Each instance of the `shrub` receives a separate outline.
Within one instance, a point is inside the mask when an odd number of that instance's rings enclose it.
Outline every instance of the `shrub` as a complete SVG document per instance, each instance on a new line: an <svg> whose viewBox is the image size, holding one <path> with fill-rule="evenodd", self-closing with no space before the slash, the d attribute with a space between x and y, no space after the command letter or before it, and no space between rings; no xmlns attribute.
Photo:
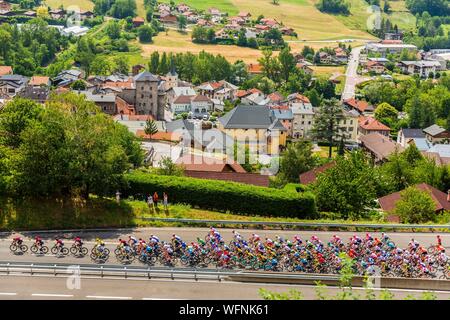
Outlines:
<svg viewBox="0 0 450 320"><path fill-rule="evenodd" d="M145 195L156 192L161 195L165 191L169 196L169 201L176 203L184 203L206 209L223 211L227 211L238 214L252 214L290 217L313 218L316 214L315 199L311 193L297 194L292 192L225 181L209 180L170 176L153 175L135 171L133 173L126 175L127 184L122 191L124 197L133 196L143 197Z"/></svg>

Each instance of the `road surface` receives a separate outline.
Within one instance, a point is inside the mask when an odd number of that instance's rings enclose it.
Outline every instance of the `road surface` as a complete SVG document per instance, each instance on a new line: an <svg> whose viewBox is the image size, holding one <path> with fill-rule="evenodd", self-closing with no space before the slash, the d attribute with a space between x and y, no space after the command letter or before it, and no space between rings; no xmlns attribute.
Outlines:
<svg viewBox="0 0 450 320"><path fill-rule="evenodd" d="M346 81L344 89L342 93L341 100L346 100L355 97L355 93L356 85L361 82L366 80L368 78L360 77L357 73L361 51L364 47L362 46L360 47L353 48L349 57L346 73Z"/></svg>
<svg viewBox="0 0 450 320"><path fill-rule="evenodd" d="M114 231L98 232L88 232L77 234L85 241L87 248L92 249L96 237L104 239L106 245L112 252L118 242L118 238L128 239L128 235L133 235L137 238L148 239L152 234L158 236L161 240L170 241L172 234L177 234L187 243L195 241L197 237L204 238L209 230L208 228L139 228L135 229L119 229ZM8 248L13 237L21 236L25 239L25 243L30 247L34 234L27 234L27 237L21 234L15 234L7 233L0 236L0 261L34 262L49 263L71 263L82 264L91 263L90 257L78 258L70 256L58 258L51 254L43 256L32 255L29 250L25 255L13 255ZM291 239L296 235L300 235L301 239L309 239L312 235L316 235L324 242L329 240L333 235L337 234L345 241L355 234L361 237L365 237L365 232L334 232L312 231L259 230L244 229L238 232L247 239L253 234L251 233L257 233L263 240L266 236L274 240L276 235ZM398 246L405 248L412 237L424 246L427 247L436 242L436 233L388 233ZM70 246L76 234L41 234L47 246L52 247L56 236L62 236L66 238L65 243ZM218 229L227 243L232 239L232 229ZM449 248L450 244L450 234L441 234L443 245ZM107 263L110 264L119 264L113 253ZM380 237L380 233L370 233L375 237ZM139 262L135 261L132 265L139 265Z"/></svg>
<svg viewBox="0 0 450 320"><path fill-rule="evenodd" d="M228 300L239 300L262 299L257 292L261 287L271 291L280 292L285 292L291 289L295 289L301 291L305 299L316 299L315 286L303 285L288 285L207 281L171 280L110 279L84 278L80 280L78 289L68 284L67 277L39 276L20 276L11 275L7 276L0 276L0 300L5 299L70 299L83 300L87 299L94 300L135 300L198 299L211 300L221 299ZM397 298L402 298L409 294L419 296L423 291L417 290L389 289ZM450 299L450 292L434 291L440 299ZM331 294L336 293L339 289L328 287L326 293ZM364 289L355 287L354 290L364 297ZM379 290L375 288L375 292L378 296Z"/></svg>

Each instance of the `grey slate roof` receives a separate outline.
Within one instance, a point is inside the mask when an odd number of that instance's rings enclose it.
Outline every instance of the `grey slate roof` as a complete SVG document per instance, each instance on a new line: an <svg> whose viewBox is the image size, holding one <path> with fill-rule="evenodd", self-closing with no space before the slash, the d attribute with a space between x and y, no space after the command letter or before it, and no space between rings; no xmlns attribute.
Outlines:
<svg viewBox="0 0 450 320"><path fill-rule="evenodd" d="M423 132L432 136L434 136L446 131L445 129L435 124L431 126L424 129L423 128Z"/></svg>
<svg viewBox="0 0 450 320"><path fill-rule="evenodd" d="M175 121L169 122L166 123L166 128L167 132L173 132L177 130L182 130L184 129L189 131L193 131L194 129L194 123L188 121L184 119L180 119Z"/></svg>
<svg viewBox="0 0 450 320"><path fill-rule="evenodd" d="M283 120L292 120L293 118L293 113L291 109L286 110L280 109L275 109L273 110L272 111L273 115L278 119Z"/></svg>
<svg viewBox="0 0 450 320"><path fill-rule="evenodd" d="M404 128L406 129L402 129L403 136L406 138L424 138L425 136L424 131L423 133L422 129L410 129Z"/></svg>
<svg viewBox="0 0 450 320"><path fill-rule="evenodd" d="M224 116L218 119L223 125L225 129L261 129L286 130L279 120L273 115L270 109L266 106L255 106L239 105L229 112Z"/></svg>
<svg viewBox="0 0 450 320"><path fill-rule="evenodd" d="M157 82L159 81L157 77L151 73L147 71L145 71L139 74L134 77L134 81L138 82L141 81L146 81Z"/></svg>

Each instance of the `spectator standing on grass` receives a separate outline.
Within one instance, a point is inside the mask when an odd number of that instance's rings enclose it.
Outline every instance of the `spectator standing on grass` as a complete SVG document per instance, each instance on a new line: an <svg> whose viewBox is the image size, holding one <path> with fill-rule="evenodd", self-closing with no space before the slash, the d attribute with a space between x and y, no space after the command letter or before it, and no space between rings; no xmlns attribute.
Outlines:
<svg viewBox="0 0 450 320"><path fill-rule="evenodd" d="M168 197L167 193L164 192L163 195L163 202L164 208L167 212L168 208Z"/></svg>
<svg viewBox="0 0 450 320"><path fill-rule="evenodd" d="M153 198L151 194L148 195L147 203L151 213L155 212L154 211L154 205Z"/></svg>
<svg viewBox="0 0 450 320"><path fill-rule="evenodd" d="M158 198L158 195L156 191L153 195L153 200L155 207L156 208L157 208L159 196Z"/></svg>

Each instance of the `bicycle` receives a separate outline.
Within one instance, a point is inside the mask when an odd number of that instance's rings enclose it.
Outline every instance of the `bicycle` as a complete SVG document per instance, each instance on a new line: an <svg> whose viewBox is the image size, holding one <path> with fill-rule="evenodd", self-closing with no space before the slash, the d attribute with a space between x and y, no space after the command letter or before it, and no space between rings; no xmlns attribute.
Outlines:
<svg viewBox="0 0 450 320"><path fill-rule="evenodd" d="M30 249L32 253L37 254L44 254L44 255L48 253L49 249L47 246L43 245L39 245L39 247L35 242L31 247Z"/></svg>
<svg viewBox="0 0 450 320"><path fill-rule="evenodd" d="M15 241L13 241L13 242L10 246L10 251L14 254L23 254L27 252L28 250L28 246L22 243L23 244L20 244Z"/></svg>

